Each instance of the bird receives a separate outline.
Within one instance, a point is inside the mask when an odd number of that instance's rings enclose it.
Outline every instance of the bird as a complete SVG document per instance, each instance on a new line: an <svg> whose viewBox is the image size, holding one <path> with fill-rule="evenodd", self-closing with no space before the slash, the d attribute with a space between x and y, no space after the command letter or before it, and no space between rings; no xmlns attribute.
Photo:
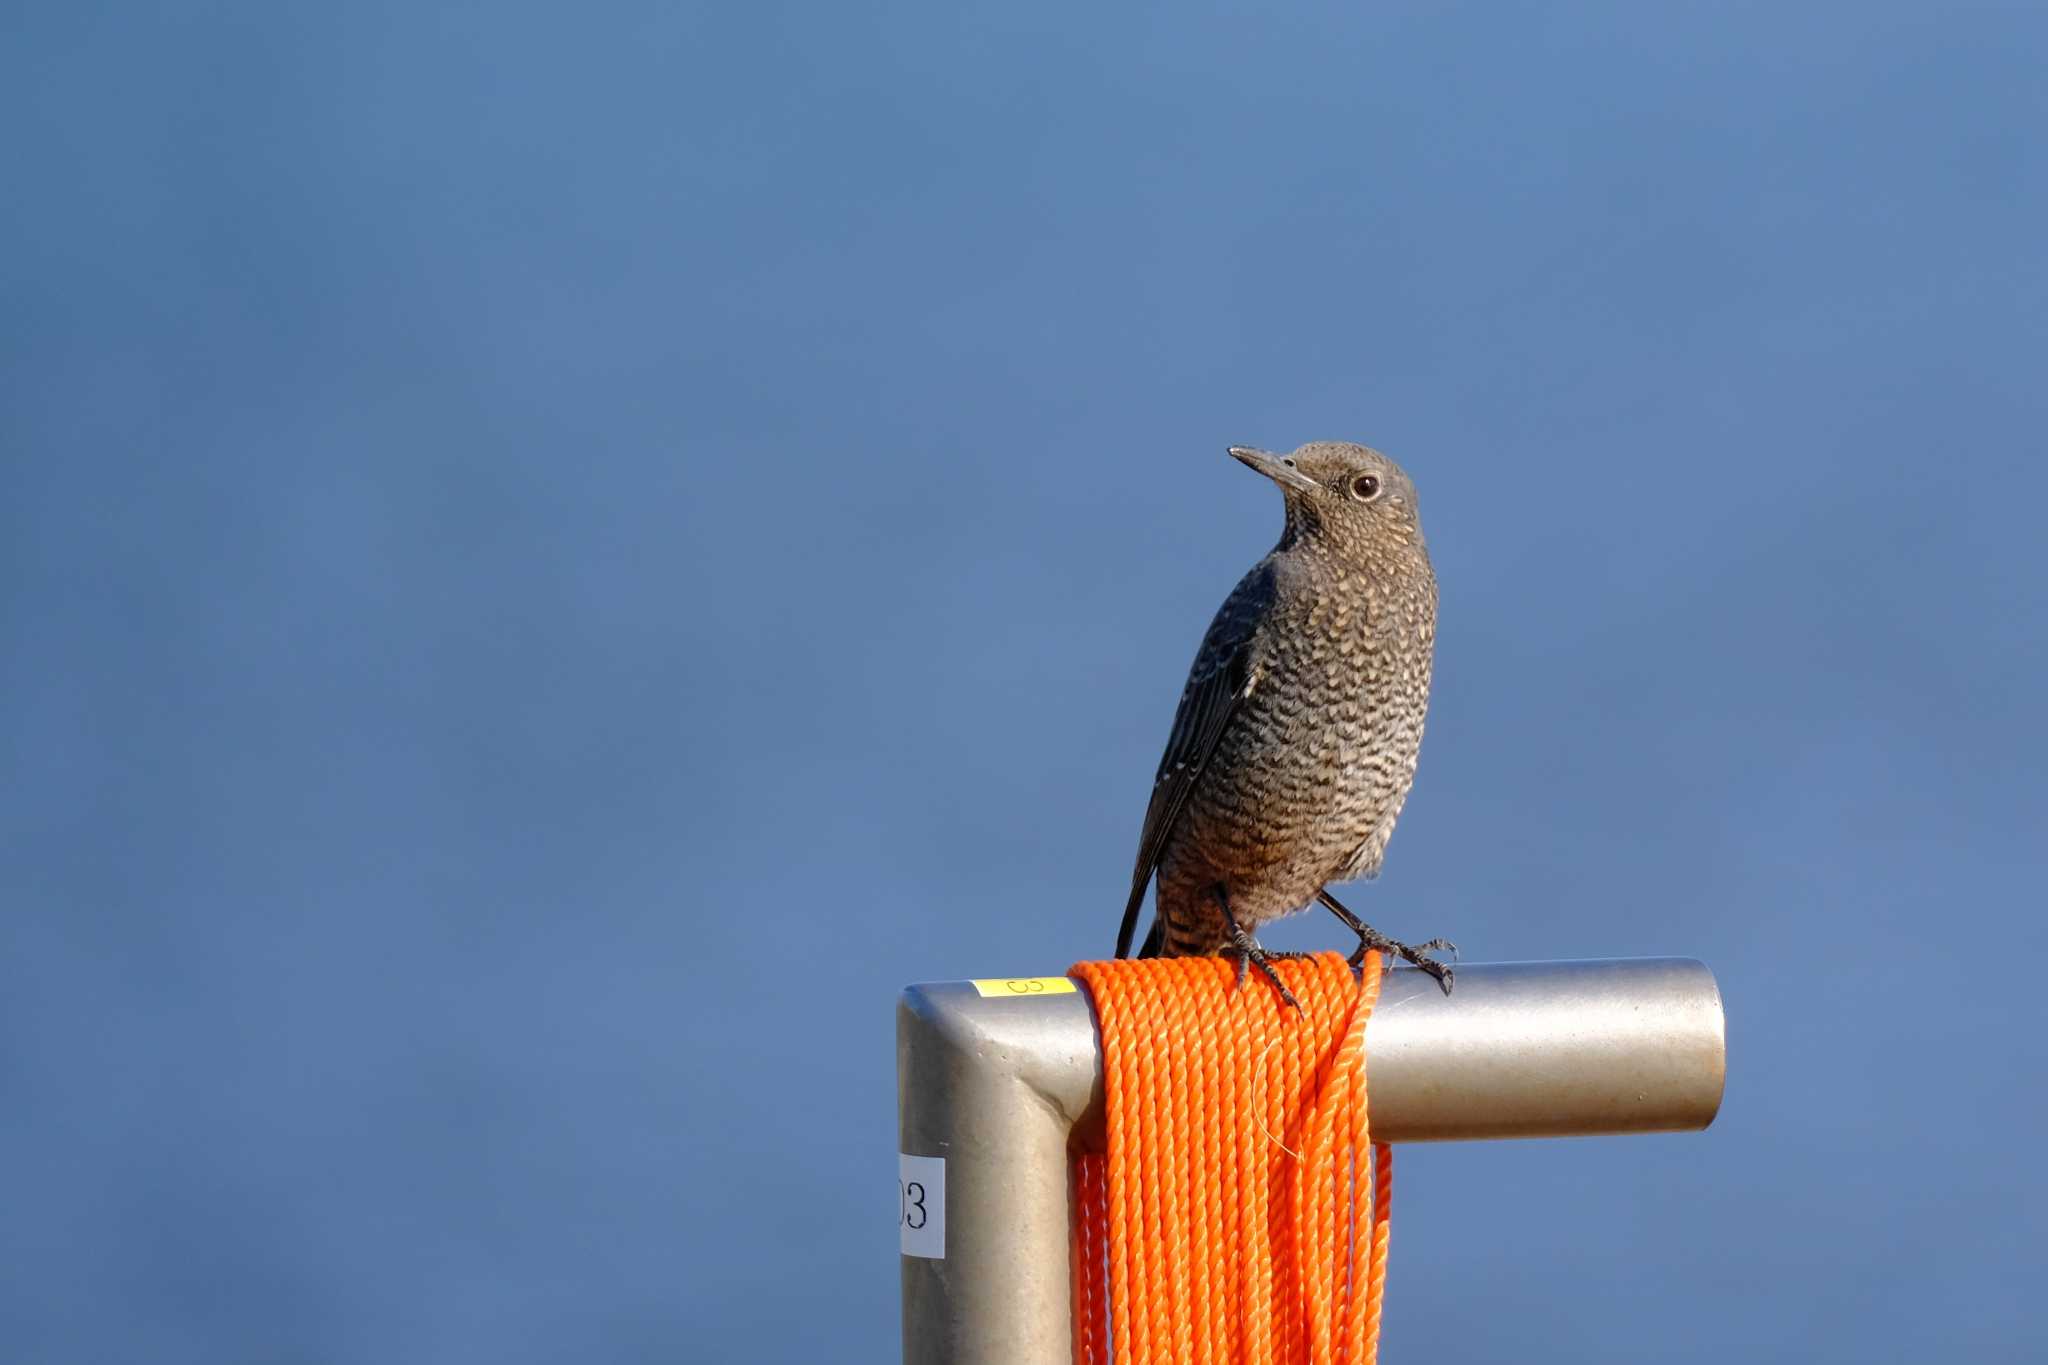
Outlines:
<svg viewBox="0 0 2048 1365"><path fill-rule="evenodd" d="M1271 964L1274 957L1254 937L1261 926L1319 901L1359 937L1353 965L1370 949L1390 953L1428 973L1449 995L1454 969L1429 954L1457 949L1443 938L1411 946L1379 933L1334 898L1327 885L1377 875L1415 776L1431 685L1438 593L1410 477L1388 456L1357 443L1309 442L1285 456L1233 445L1228 454L1279 486L1286 514L1279 541L1228 594L1205 634L1189 672L1146 809L1116 956L1127 957L1148 884L1156 879L1155 915L1139 957L1217 955L1236 958L1238 985L1255 964L1289 1006L1300 1007Z"/></svg>

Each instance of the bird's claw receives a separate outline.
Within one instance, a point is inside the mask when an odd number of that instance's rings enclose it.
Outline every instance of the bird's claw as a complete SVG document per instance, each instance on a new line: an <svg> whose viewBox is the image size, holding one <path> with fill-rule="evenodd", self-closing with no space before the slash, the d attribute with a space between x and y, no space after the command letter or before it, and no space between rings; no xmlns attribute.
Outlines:
<svg viewBox="0 0 2048 1365"><path fill-rule="evenodd" d="M1229 944L1225 955L1234 957L1236 962L1236 988L1241 990L1245 983L1250 965L1255 964L1273 985L1283 1001L1300 1013L1302 1009L1300 1003L1281 979L1272 964L1273 959L1301 955L1290 953L1272 953L1262 947L1249 933L1232 922Z"/></svg>
<svg viewBox="0 0 2048 1365"><path fill-rule="evenodd" d="M1448 951L1456 960L1457 946L1448 940L1437 938L1418 945L1408 945L1387 937L1367 927L1360 934L1360 943L1347 960L1354 969L1362 965L1366 952L1374 950L1382 951L1409 963L1429 975L1447 996L1453 992L1454 968L1427 955L1433 951Z"/></svg>

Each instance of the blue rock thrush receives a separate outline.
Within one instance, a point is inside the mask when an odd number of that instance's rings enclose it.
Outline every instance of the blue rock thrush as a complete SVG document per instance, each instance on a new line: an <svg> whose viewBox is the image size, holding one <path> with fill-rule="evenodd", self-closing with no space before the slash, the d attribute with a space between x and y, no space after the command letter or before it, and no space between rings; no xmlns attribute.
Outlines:
<svg viewBox="0 0 2048 1365"><path fill-rule="evenodd" d="M1416 772L1431 679L1438 591L1421 529L1413 483L1393 461L1376 451L1349 443L1317 442L1284 457L1238 447L1229 453L1281 486L1286 522L1277 546L1240 581L1214 617L1190 670L1147 809L1116 956L1127 956L1147 883L1157 874L1156 916L1139 956L1226 955L1237 958L1239 982L1253 963L1294 1003L1253 934L1261 925L1320 900L1359 937L1355 961L1369 948L1391 953L1423 969L1449 993L1453 970L1427 953L1455 948L1441 939L1411 947L1372 930L1333 898L1326 884L1376 875Z"/></svg>

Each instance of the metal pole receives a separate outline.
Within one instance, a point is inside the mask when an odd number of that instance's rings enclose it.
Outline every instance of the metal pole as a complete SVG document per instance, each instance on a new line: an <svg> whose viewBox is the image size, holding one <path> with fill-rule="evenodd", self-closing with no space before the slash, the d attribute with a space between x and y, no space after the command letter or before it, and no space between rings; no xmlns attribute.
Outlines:
<svg viewBox="0 0 2048 1365"><path fill-rule="evenodd" d="M1097 1031L1085 993L984 993L971 982L909 986L898 1006L899 1129L904 1161L902 1291L906 1365L1070 1365L1070 1177L1072 1152L1102 1146L1103 1079ZM1432 980L1412 969L1388 972L1367 1036L1373 1135L1390 1142L1703 1130L1719 1110L1725 1072L1723 1016L1718 987L1705 965L1685 958L1459 965L1455 996L1444 998Z"/></svg>

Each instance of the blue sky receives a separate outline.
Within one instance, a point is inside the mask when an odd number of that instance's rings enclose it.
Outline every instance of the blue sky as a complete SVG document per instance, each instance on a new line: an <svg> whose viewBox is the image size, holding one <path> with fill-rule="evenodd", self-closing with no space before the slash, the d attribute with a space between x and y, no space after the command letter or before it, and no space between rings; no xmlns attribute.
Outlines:
<svg viewBox="0 0 2048 1365"><path fill-rule="evenodd" d="M1404 1154L1385 1337L1389 1360L2039 1359L2042 871L2048 182L2039 155L2048 18L2031 5L1235 5L225 5L148 12L21 6L0 49L11 207L0 223L0 896L2 1345L9 1360L447 1362L892 1359L897 1351L892 1006L905 981L1058 970L1111 948L1146 791L1187 661L1215 603L1278 530L1278 499L1223 449L1343 437L1385 448L1415 476L1442 586L1438 684L1419 780L1383 875L1352 903L1390 933L1457 938L1471 959L1693 954L1721 974L1732 1068L1722 1119L1699 1137L1427 1147ZM1339 946L1308 918L1271 934L1279 946Z"/></svg>

